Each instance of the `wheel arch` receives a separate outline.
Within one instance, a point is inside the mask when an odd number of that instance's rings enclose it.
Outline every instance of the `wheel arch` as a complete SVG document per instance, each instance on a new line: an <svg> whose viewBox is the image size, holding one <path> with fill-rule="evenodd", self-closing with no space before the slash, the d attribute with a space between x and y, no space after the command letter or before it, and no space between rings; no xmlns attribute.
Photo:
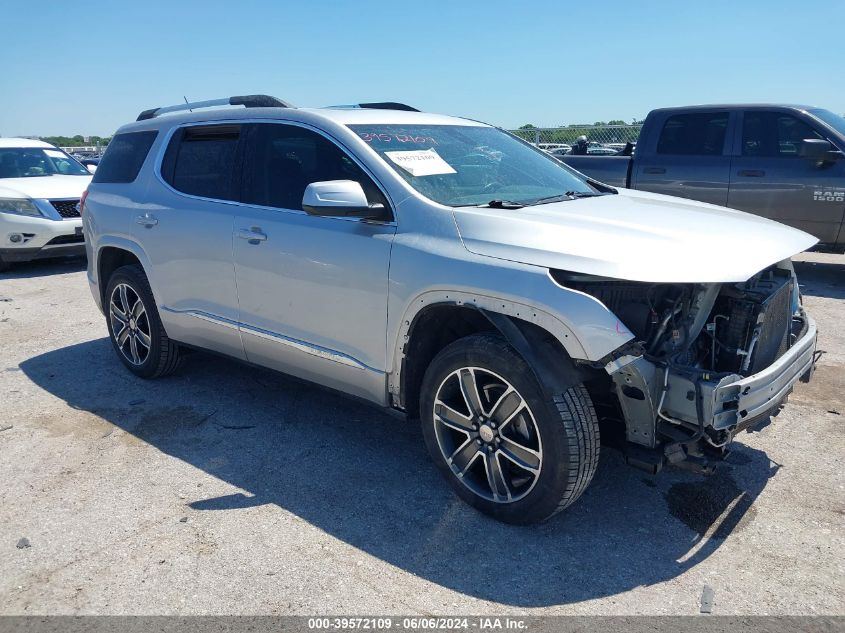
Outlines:
<svg viewBox="0 0 845 633"><path fill-rule="evenodd" d="M105 305L105 294L109 279L114 271L122 266L134 264L140 266L149 279L150 263L144 252L136 243L129 240L117 238L106 243L100 244L97 249L95 262L97 279L97 284L101 305Z"/></svg>
<svg viewBox="0 0 845 633"><path fill-rule="evenodd" d="M418 299L402 321L393 359L393 370L389 377L389 391L393 405L404 410L409 417L416 418L419 406L420 388L426 369L438 352L453 341L468 335L484 332L496 332L503 336L531 366L545 392L559 394L583 379L583 372L573 360L573 352L583 354L583 349L574 334L563 324L546 313L529 306L491 297L482 297L450 292L441 292Z"/></svg>

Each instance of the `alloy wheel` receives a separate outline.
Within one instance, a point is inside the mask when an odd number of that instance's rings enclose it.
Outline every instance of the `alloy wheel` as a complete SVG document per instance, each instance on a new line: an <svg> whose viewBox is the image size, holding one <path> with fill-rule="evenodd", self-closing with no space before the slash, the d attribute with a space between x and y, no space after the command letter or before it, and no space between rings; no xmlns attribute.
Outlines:
<svg viewBox="0 0 845 633"><path fill-rule="evenodd" d="M482 498L499 503L511 503L523 498L533 489L541 472L543 455L540 437L533 414L522 396L506 379L488 370L476 367L463 367L452 372L441 382L434 400L433 423L439 448L452 473L471 491Z"/></svg>
<svg viewBox="0 0 845 633"><path fill-rule="evenodd" d="M142 365L148 358L152 342L149 321L145 307L138 293L129 284L118 284L114 289L110 298L109 309L109 315L113 338L118 348L126 360L136 366Z"/></svg>

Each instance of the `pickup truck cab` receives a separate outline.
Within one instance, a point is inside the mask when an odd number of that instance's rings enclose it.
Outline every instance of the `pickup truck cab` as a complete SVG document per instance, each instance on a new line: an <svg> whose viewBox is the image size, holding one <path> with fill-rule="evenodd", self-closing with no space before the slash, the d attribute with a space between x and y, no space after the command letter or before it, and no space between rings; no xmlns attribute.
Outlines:
<svg viewBox="0 0 845 633"><path fill-rule="evenodd" d="M148 110L115 133L83 201L89 283L119 361L139 378L155 378L176 371L185 347L202 348L309 380L419 420L431 458L460 498L498 519L518 523L543 520L573 503L588 485L598 464L601 438L618 437L630 463L654 473L668 462L706 470L724 455L735 434L762 421L782 404L795 383L812 374L817 327L802 307L790 257L816 243L813 236L775 222L722 207L637 191L617 190L575 172L542 151L501 130L476 121L420 112L397 103L369 103L361 107L297 108L270 96L252 95Z"/></svg>
<svg viewBox="0 0 845 633"><path fill-rule="evenodd" d="M818 250L843 253L845 249L845 118L823 109L806 106L776 105L705 105L653 110L646 118L634 154L601 157L565 155L559 159L586 175L610 185L682 197L741 210L781 222L808 232L819 240Z"/></svg>

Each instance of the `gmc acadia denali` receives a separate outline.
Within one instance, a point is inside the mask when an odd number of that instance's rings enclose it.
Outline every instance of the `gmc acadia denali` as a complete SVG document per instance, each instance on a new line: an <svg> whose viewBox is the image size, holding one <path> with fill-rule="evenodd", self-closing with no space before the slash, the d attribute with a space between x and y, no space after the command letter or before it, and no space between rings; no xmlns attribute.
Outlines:
<svg viewBox="0 0 845 633"><path fill-rule="evenodd" d="M175 371L185 346L208 349L300 377L419 418L430 455L458 495L478 509L506 522L525 523L543 520L574 502L589 484L598 464L601 436L619 439L628 463L653 472L670 463L706 472L725 454L736 433L758 423L783 404L798 379L809 380L815 362L816 326L803 309L790 257L817 242L807 233L740 211L661 195L616 189L583 176L517 138L480 122L419 112L401 103L373 103L321 109L299 109L272 97L253 95L148 110L115 134L82 202L91 291L104 313L117 358L135 375L150 379Z"/></svg>

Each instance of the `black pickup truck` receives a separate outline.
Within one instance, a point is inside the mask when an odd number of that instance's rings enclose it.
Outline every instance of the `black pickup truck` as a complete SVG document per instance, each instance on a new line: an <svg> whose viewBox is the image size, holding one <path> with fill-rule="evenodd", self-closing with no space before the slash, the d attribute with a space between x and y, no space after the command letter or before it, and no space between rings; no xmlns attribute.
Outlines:
<svg viewBox="0 0 845 633"><path fill-rule="evenodd" d="M757 105L718 105L655 109L646 118L635 149L629 148L615 156L564 155L559 159L586 175L611 185L688 198L736 209L763 216L806 231L819 239L818 250L845 253L845 118L824 109L803 106Z"/></svg>

